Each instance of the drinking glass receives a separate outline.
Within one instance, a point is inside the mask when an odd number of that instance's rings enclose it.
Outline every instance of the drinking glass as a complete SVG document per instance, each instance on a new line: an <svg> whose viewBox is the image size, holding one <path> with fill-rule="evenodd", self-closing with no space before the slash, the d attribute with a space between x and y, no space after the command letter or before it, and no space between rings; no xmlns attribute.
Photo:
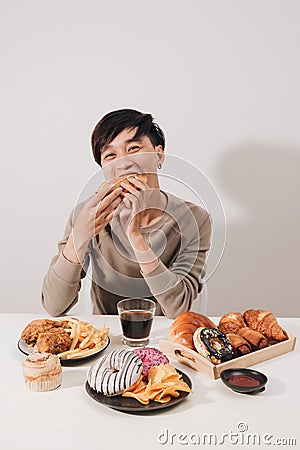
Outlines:
<svg viewBox="0 0 300 450"><path fill-rule="evenodd" d="M152 300L140 298L132 298L128 299L125 299L118 302L117 307L123 333L123 340L124 344L134 347L139 347L147 345L149 343L151 330L156 307L156 303Z"/></svg>

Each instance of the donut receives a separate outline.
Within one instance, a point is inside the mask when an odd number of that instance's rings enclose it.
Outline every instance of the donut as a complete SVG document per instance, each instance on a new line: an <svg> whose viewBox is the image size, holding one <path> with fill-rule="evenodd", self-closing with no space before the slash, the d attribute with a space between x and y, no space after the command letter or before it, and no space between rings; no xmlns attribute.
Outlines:
<svg viewBox="0 0 300 450"><path fill-rule="evenodd" d="M219 329L207 327L199 327L194 333L193 338L194 344L197 351L203 356L210 359L213 364L219 364L226 361L230 360L234 357L234 353L233 348L229 340L225 334L221 331Z"/></svg>
<svg viewBox="0 0 300 450"><path fill-rule="evenodd" d="M120 395L135 384L140 379L141 379L143 368L142 360L131 350L112 351L101 358L92 366L88 369L87 379L88 383L93 390L107 396L113 396Z"/></svg>
<svg viewBox="0 0 300 450"><path fill-rule="evenodd" d="M143 365L143 379L146 380L148 379L148 373L151 367L155 365L165 364L169 364L169 359L159 350L155 348L147 347L142 347L144 348L139 348L132 351L139 356L142 361Z"/></svg>

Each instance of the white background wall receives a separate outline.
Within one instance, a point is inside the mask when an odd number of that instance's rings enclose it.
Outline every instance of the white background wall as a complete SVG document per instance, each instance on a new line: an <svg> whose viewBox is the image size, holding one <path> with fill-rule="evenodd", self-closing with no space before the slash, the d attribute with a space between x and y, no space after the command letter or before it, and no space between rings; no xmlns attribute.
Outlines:
<svg viewBox="0 0 300 450"><path fill-rule="evenodd" d="M300 186L299 175L300 51L300 3L296 0L207 1L195 0L110 1L42 0L13 1L1 2L0 26L1 34L1 212L1 312L41 312L40 291L42 280L63 231L66 219L83 185L97 168L91 154L90 137L93 128L102 115L116 108L129 107L152 113L166 133L168 153L187 159L201 169L215 186L223 203L227 222L227 243L221 263L208 283L209 303L208 313L212 315L254 307L270 309L279 316L299 316L299 235L300 221L299 202ZM83 311L87 299L83 299L76 312Z"/></svg>

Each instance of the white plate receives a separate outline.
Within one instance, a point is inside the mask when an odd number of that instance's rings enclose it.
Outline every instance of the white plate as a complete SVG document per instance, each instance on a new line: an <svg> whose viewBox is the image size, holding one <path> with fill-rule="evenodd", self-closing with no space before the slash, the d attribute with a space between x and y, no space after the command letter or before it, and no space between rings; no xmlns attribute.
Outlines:
<svg viewBox="0 0 300 450"><path fill-rule="evenodd" d="M61 364L64 365L75 365L79 363L84 362L93 358L98 355L109 346L110 342L110 340L109 335L105 344L101 349L96 351L96 352L89 355L84 356L75 358L70 358L68 359L64 358L60 358ZM24 354L27 355L31 354L37 351L36 348L33 347L29 345L24 341L20 338L17 344L18 349Z"/></svg>

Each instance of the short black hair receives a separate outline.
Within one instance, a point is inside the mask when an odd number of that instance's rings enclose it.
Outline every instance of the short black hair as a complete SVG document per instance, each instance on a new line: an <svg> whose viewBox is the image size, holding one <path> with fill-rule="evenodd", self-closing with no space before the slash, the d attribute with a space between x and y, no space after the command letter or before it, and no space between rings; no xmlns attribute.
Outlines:
<svg viewBox="0 0 300 450"><path fill-rule="evenodd" d="M147 136L150 140L153 146L161 145L164 151L165 145L165 135L159 126L155 123L151 114L139 112L139 111L131 109L119 109L106 114L97 124L92 134L91 141L94 158L97 163L101 166L101 149L106 145L113 141L117 135L125 129L137 129L134 139L138 139L143 136Z"/></svg>

